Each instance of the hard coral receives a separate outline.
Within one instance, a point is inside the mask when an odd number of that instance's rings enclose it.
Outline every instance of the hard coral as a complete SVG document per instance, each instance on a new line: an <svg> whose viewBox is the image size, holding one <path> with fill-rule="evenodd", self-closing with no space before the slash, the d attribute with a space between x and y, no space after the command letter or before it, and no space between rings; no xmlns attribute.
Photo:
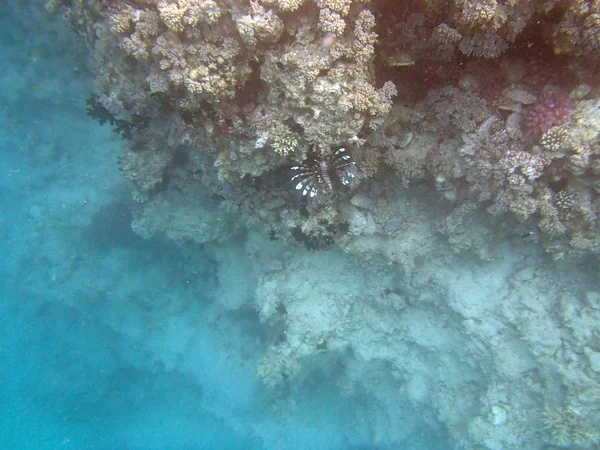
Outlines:
<svg viewBox="0 0 600 450"><path fill-rule="evenodd" d="M562 447L574 446L590 448L599 441L598 433L589 421L589 418L583 415L574 408L570 406L555 408L548 408L544 411L541 422L547 432L550 443Z"/></svg>
<svg viewBox="0 0 600 450"><path fill-rule="evenodd" d="M531 106L527 112L525 123L525 132L528 137L538 139L552 127L559 126L565 123L573 109L573 101L567 96L563 94L557 93L540 100Z"/></svg>
<svg viewBox="0 0 600 450"><path fill-rule="evenodd" d="M259 43L275 43L281 36L284 29L284 25L281 19L271 10L265 10L264 7L257 2L251 2L249 14L244 15L235 19L237 30L244 43L250 46L255 46Z"/></svg>

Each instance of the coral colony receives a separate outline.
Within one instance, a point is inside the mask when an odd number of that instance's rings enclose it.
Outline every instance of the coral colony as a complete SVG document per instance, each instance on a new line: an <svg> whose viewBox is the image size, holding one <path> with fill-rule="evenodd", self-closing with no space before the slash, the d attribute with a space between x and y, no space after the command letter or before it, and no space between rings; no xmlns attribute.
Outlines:
<svg viewBox="0 0 600 450"><path fill-rule="evenodd" d="M590 292L576 309L561 296L553 300L551 312L534 302L496 312L503 334L491 339L465 292L450 315L463 318L457 335L481 339L469 349L478 370L497 382L480 392L476 376L452 387L428 372L412 378L423 362L406 363L415 347L378 353L370 353L355 337L365 315L383 313L369 323L370 332L381 329L382 342L399 332L393 321L415 304L449 309L435 294L423 295L436 282L414 275L422 263L471 252L485 262L497 242L534 243L552 264L575 260L597 265L600 251L600 73L600 0L484 0L362 1L350 0L49 0L47 11L61 13L90 49L96 92L90 99L88 114L115 126L125 139L119 167L131 184L136 205L132 228L143 237L161 233L182 242L224 241L239 231L239 221L269 230L273 245L304 244L312 250L341 248L347 257L369 262L360 268L373 274L365 283L384 283L388 274L395 284L356 299L354 294L313 296L319 307L302 309L294 291L282 289L286 262L269 262L272 271L262 277L256 300L263 323L289 323L286 336L272 345L259 364L258 375L270 385L292 380L301 369L300 358L332 349L392 365L402 380L414 380L401 389L419 405L433 405L448 434L463 448L593 448L598 440L600 359L597 326L600 297ZM493 364L480 363L509 341L524 349L518 363L508 353ZM319 325L293 326L294 322L332 311ZM563 322L576 337L565 338L546 323ZM443 241L453 249L442 257L432 256L431 249ZM537 323L536 334L517 320L527 312ZM487 397L485 404L468 408L452 403L469 395L473 405ZM446 336L447 327L428 325L427 335ZM554 367L545 380L534 379L541 367ZM505 374L521 363L524 369L512 378ZM559 403L541 404L540 397L562 398ZM560 380L566 387L558 395L550 391ZM414 205L436 205L429 215ZM199 205L217 202L208 215ZM296 265L318 264L314 257ZM518 277L531 281L534 274L527 272ZM442 355L452 362L452 350ZM586 368L574 368L585 359Z"/></svg>
<svg viewBox="0 0 600 450"><path fill-rule="evenodd" d="M566 94L554 94L539 100L531 106L527 112L525 119L525 131L527 135L538 140L551 128L563 125L567 120L573 108L573 102Z"/></svg>

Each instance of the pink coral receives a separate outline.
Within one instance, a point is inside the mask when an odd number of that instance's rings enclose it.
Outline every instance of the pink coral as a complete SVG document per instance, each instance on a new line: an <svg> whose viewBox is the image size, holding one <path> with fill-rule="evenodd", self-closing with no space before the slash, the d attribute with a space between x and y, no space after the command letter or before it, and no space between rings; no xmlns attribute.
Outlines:
<svg viewBox="0 0 600 450"><path fill-rule="evenodd" d="M569 97L564 94L559 93L555 93L544 98L533 104L527 111L525 122L525 132L527 136L538 140L546 131L552 127L561 125L566 122L573 108L573 102Z"/></svg>

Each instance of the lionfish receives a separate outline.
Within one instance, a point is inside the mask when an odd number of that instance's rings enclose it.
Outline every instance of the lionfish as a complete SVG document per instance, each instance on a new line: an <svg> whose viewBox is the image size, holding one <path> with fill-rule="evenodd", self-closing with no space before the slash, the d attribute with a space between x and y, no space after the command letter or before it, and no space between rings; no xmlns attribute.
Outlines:
<svg viewBox="0 0 600 450"><path fill-rule="evenodd" d="M332 193L336 185L340 183L345 186L349 185L356 176L356 166L346 148L341 147L330 155L325 157L318 155L313 149L305 160L301 165L290 167L294 174L291 179L295 182L295 189L302 192L303 196L315 197L320 192Z"/></svg>

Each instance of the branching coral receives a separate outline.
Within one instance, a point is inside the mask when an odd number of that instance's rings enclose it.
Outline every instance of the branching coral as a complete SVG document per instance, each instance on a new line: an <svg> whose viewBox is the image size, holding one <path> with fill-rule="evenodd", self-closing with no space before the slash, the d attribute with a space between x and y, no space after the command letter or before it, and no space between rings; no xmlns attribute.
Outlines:
<svg viewBox="0 0 600 450"><path fill-rule="evenodd" d="M455 4L457 8L456 20L462 27L477 28L486 28L497 29L502 25L505 18L502 13L500 5L494 0L456 0Z"/></svg>
<svg viewBox="0 0 600 450"><path fill-rule="evenodd" d="M186 26L194 27L200 22L204 22L210 24L214 23L220 16L222 12L218 5L212 0L160 0L157 5L158 11L161 19L169 29L176 32L180 32L184 31Z"/></svg>
<svg viewBox="0 0 600 450"><path fill-rule="evenodd" d="M305 0L276 0L278 6L281 10L286 11L294 11L298 9L303 4Z"/></svg>
<svg viewBox="0 0 600 450"><path fill-rule="evenodd" d="M428 98L428 102L437 115L439 120L445 120L449 119L452 124L463 131L470 132L474 131L478 125L491 116L492 112L483 98L477 96L470 92L462 92L455 88L451 87L447 87L443 89L431 92Z"/></svg>
<svg viewBox="0 0 600 450"><path fill-rule="evenodd" d="M394 84L387 81L379 92L370 84L364 81L357 83L353 92L349 93L347 97L340 100L341 104L346 105L359 112L368 114L370 116L383 116L387 114L391 107L391 101L396 94L396 90Z"/></svg>
<svg viewBox="0 0 600 450"><path fill-rule="evenodd" d="M600 438L600 434L589 421L587 417L578 412L575 408L569 406L561 408L547 408L544 412L542 419L542 424L549 434L549 440L551 444L562 447L577 446L587 448L598 442Z"/></svg>
<svg viewBox="0 0 600 450"><path fill-rule="evenodd" d="M395 65L396 60L401 59L402 53L407 53L414 62L419 59L436 60L450 60L459 52L468 56L491 59L496 58L507 51L509 47L523 31L530 21L536 10L534 2L501 2L494 0L475 1L471 0L456 0L452 1L430 0L425 8L414 7L413 12L408 5L406 10L401 12L400 17L393 15L395 6L390 6L392 13L384 12L384 20L388 33L383 38L384 54L389 54L389 62Z"/></svg>
<svg viewBox="0 0 600 450"><path fill-rule="evenodd" d="M487 58L495 58L506 51L508 47L508 45L502 37L492 32L478 32L469 37L466 37L461 40L458 48L459 48L461 52L468 56L474 55L475 56Z"/></svg>
<svg viewBox="0 0 600 450"><path fill-rule="evenodd" d="M551 126L548 130L544 132L540 139L540 145L549 151L556 152L560 151L563 147L567 138L568 134L566 130L557 126Z"/></svg>
<svg viewBox="0 0 600 450"><path fill-rule="evenodd" d="M600 6L597 1L590 2L586 2L582 0L576 0L564 14L561 21L555 27L553 35L554 52L558 54L574 54L589 59L597 61L600 57Z"/></svg>
<svg viewBox="0 0 600 450"><path fill-rule="evenodd" d="M315 2L319 8L324 9L326 8L330 10L338 13L343 16L345 16L348 14L351 3L352 5L352 0L315 0Z"/></svg>
<svg viewBox="0 0 600 450"><path fill-rule="evenodd" d="M320 39L315 39L312 28L304 24L298 29L296 42L283 53L272 51L268 52L261 71L261 78L270 88L270 101L279 108L280 121L294 123L293 129L302 129L304 133L293 136L300 144L303 140L308 144L316 143L325 149L360 134L364 125L384 116L389 112L395 91L393 83L385 83L379 91L372 85L372 77L368 70L372 60L376 35L372 31L374 16L364 9L358 14L353 33L346 32L330 47L324 46ZM345 58L352 58L352 63L348 62ZM283 112L289 117L281 117Z"/></svg>
<svg viewBox="0 0 600 450"><path fill-rule="evenodd" d="M377 34L372 31L375 26L375 17L369 10L362 10L359 14L356 20L354 35L355 39L352 45L353 54L352 57L359 63L367 63L374 57L374 45L377 39Z"/></svg>
<svg viewBox="0 0 600 450"><path fill-rule="evenodd" d="M284 27L283 23L275 13L271 10L266 11L258 2L251 2L250 13L235 19L237 30L245 44L251 46L255 46L260 43L269 44L276 42L282 35Z"/></svg>
<svg viewBox="0 0 600 450"><path fill-rule="evenodd" d="M340 14L327 8L320 9L319 18L319 28L323 31L327 33L331 33L338 36L342 34L346 27L345 21L341 18Z"/></svg>

